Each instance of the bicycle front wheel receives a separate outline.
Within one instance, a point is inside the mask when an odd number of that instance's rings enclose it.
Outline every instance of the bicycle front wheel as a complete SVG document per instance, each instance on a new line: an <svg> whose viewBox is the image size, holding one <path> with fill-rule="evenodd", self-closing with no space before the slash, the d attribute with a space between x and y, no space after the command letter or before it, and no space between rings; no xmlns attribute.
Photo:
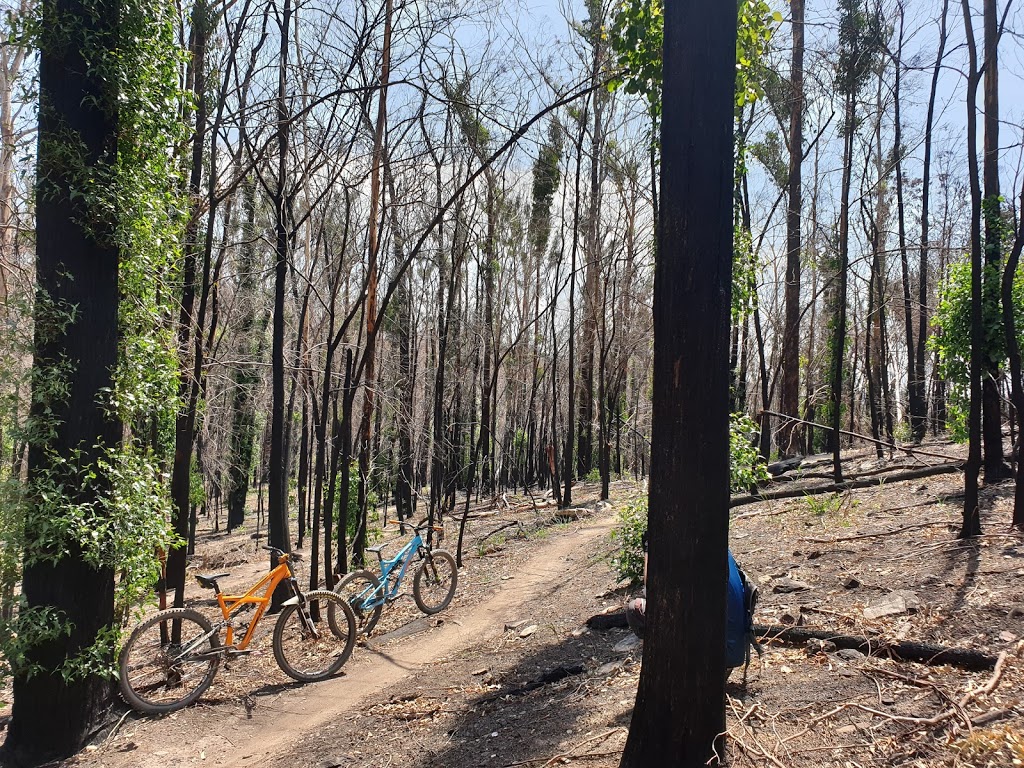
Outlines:
<svg viewBox="0 0 1024 768"><path fill-rule="evenodd" d="M350 657L357 633L355 618L349 605L333 591L317 590L305 594L304 603L285 606L278 617L273 634L273 649L278 665L289 676L298 681L312 682L324 679L336 673Z"/></svg>
<svg viewBox="0 0 1024 768"><path fill-rule="evenodd" d="M447 607L453 598L457 585L458 574L455 560L451 554L444 550L432 550L421 563L415 574L413 586L413 597L420 610L427 614L435 614Z"/></svg>
<svg viewBox="0 0 1024 768"><path fill-rule="evenodd" d="M211 684L219 665L220 656L211 650L218 646L217 634L208 618L191 608L172 608L157 613L138 626L132 633L121 651L119 662L119 681L122 697L136 710L150 714L166 714L182 708L196 700Z"/></svg>
<svg viewBox="0 0 1024 768"><path fill-rule="evenodd" d="M378 600L383 601L383 593L379 590L380 582L377 576L368 570L359 570L345 575L336 586L334 591L348 603L355 615L357 632L361 635L368 636L379 621L382 611L382 603L379 602L371 607L364 607Z"/></svg>

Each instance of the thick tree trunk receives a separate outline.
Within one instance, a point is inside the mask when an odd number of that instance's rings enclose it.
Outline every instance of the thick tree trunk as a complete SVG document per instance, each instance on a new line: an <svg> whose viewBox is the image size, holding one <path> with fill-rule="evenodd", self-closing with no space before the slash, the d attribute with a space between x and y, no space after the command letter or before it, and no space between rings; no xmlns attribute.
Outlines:
<svg viewBox="0 0 1024 768"><path fill-rule="evenodd" d="M83 58L81 42L88 37L93 48L113 50L120 8L117 0L84 4L73 0L49 0L45 5L46 17L71 36L70 42L43 29L40 54L38 174L39 194L36 200L36 293L32 415L56 430L48 442L32 441L29 450L29 512L25 520L25 565L22 578L22 596L29 609L52 609L68 622L71 631L31 645L24 663L39 666L30 676L20 664L15 666L13 711L3 752L5 764L36 765L76 753L105 713L113 682L94 667L90 673L66 682L60 670L66 660L88 650L114 622L114 575L111 569L86 563L78 541L53 537L62 510L39 493L63 485L66 505L101 502L96 511L102 515L110 483L96 463L122 440L122 425L105 402L118 360L119 252L113 241L114 221L98 221L73 196L73 173L60 153L74 135L86 169L111 162L117 151L118 113L107 106L118 102L109 82ZM46 397L61 380L67 389L63 398ZM75 307L73 322L59 315L64 307ZM97 477L84 483L84 476L95 469Z"/></svg>
<svg viewBox="0 0 1024 768"><path fill-rule="evenodd" d="M728 343L733 232L731 211L736 14L733 4L685 2L665 5L662 197L654 294L654 344L652 465L650 495L649 625L636 703L621 763L624 768L646 768L654 765L701 766L724 753L724 628L729 489L729 396ZM697 582L712 586L694 590Z"/></svg>

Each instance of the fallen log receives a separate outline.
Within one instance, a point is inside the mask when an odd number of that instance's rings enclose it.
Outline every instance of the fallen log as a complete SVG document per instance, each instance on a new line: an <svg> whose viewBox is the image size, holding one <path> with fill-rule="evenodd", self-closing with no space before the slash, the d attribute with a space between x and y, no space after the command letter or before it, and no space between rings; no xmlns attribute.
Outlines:
<svg viewBox="0 0 1024 768"><path fill-rule="evenodd" d="M814 495L870 487L879 485L880 479L886 483L918 479L937 475L962 471L964 464L958 462L949 464L935 465L907 471L880 478L872 478L856 479L837 484L833 483L828 485L797 488L788 488L781 490L733 497L730 501L730 508L733 508L762 501Z"/></svg>
<svg viewBox="0 0 1024 768"><path fill-rule="evenodd" d="M561 665L544 673L538 678L516 688L506 690L502 690L479 699L476 703L481 704L486 703L510 696L521 696L545 685L553 683L585 672L585 667L580 664L572 664L568 665Z"/></svg>
<svg viewBox="0 0 1024 768"><path fill-rule="evenodd" d="M913 661L933 665L949 665L972 671L992 670L996 665L997 657L971 649L952 648L935 644L910 641L888 642L881 639L845 635L829 630L822 630L803 627L790 627L775 625L754 625L755 635L763 642L778 642L794 645L802 645L813 639L833 642L838 648L856 650L868 656L888 657L903 661Z"/></svg>
<svg viewBox="0 0 1024 768"><path fill-rule="evenodd" d="M628 626L625 609L621 609L614 612L598 614L590 617L585 624L592 629L599 630L604 630Z"/></svg>

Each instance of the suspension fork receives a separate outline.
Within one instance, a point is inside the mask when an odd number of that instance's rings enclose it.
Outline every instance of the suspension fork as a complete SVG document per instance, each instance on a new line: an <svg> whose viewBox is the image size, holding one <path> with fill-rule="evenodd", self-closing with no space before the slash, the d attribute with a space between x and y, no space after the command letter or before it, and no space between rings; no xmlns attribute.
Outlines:
<svg viewBox="0 0 1024 768"><path fill-rule="evenodd" d="M305 596L302 592L294 575L287 578L289 588L292 594L292 600L294 600L302 622L306 630L315 637L319 636L314 619L319 617L313 617L308 608Z"/></svg>

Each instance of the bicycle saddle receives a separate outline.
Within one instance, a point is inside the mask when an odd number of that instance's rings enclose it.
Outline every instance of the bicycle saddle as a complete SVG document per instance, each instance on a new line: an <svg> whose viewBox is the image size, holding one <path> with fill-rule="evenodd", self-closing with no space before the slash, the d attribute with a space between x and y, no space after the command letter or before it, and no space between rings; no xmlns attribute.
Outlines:
<svg viewBox="0 0 1024 768"><path fill-rule="evenodd" d="M218 586L217 583L217 579L231 575L228 573L217 573L219 574L207 575L196 574L195 577L199 584L204 588L216 590Z"/></svg>

